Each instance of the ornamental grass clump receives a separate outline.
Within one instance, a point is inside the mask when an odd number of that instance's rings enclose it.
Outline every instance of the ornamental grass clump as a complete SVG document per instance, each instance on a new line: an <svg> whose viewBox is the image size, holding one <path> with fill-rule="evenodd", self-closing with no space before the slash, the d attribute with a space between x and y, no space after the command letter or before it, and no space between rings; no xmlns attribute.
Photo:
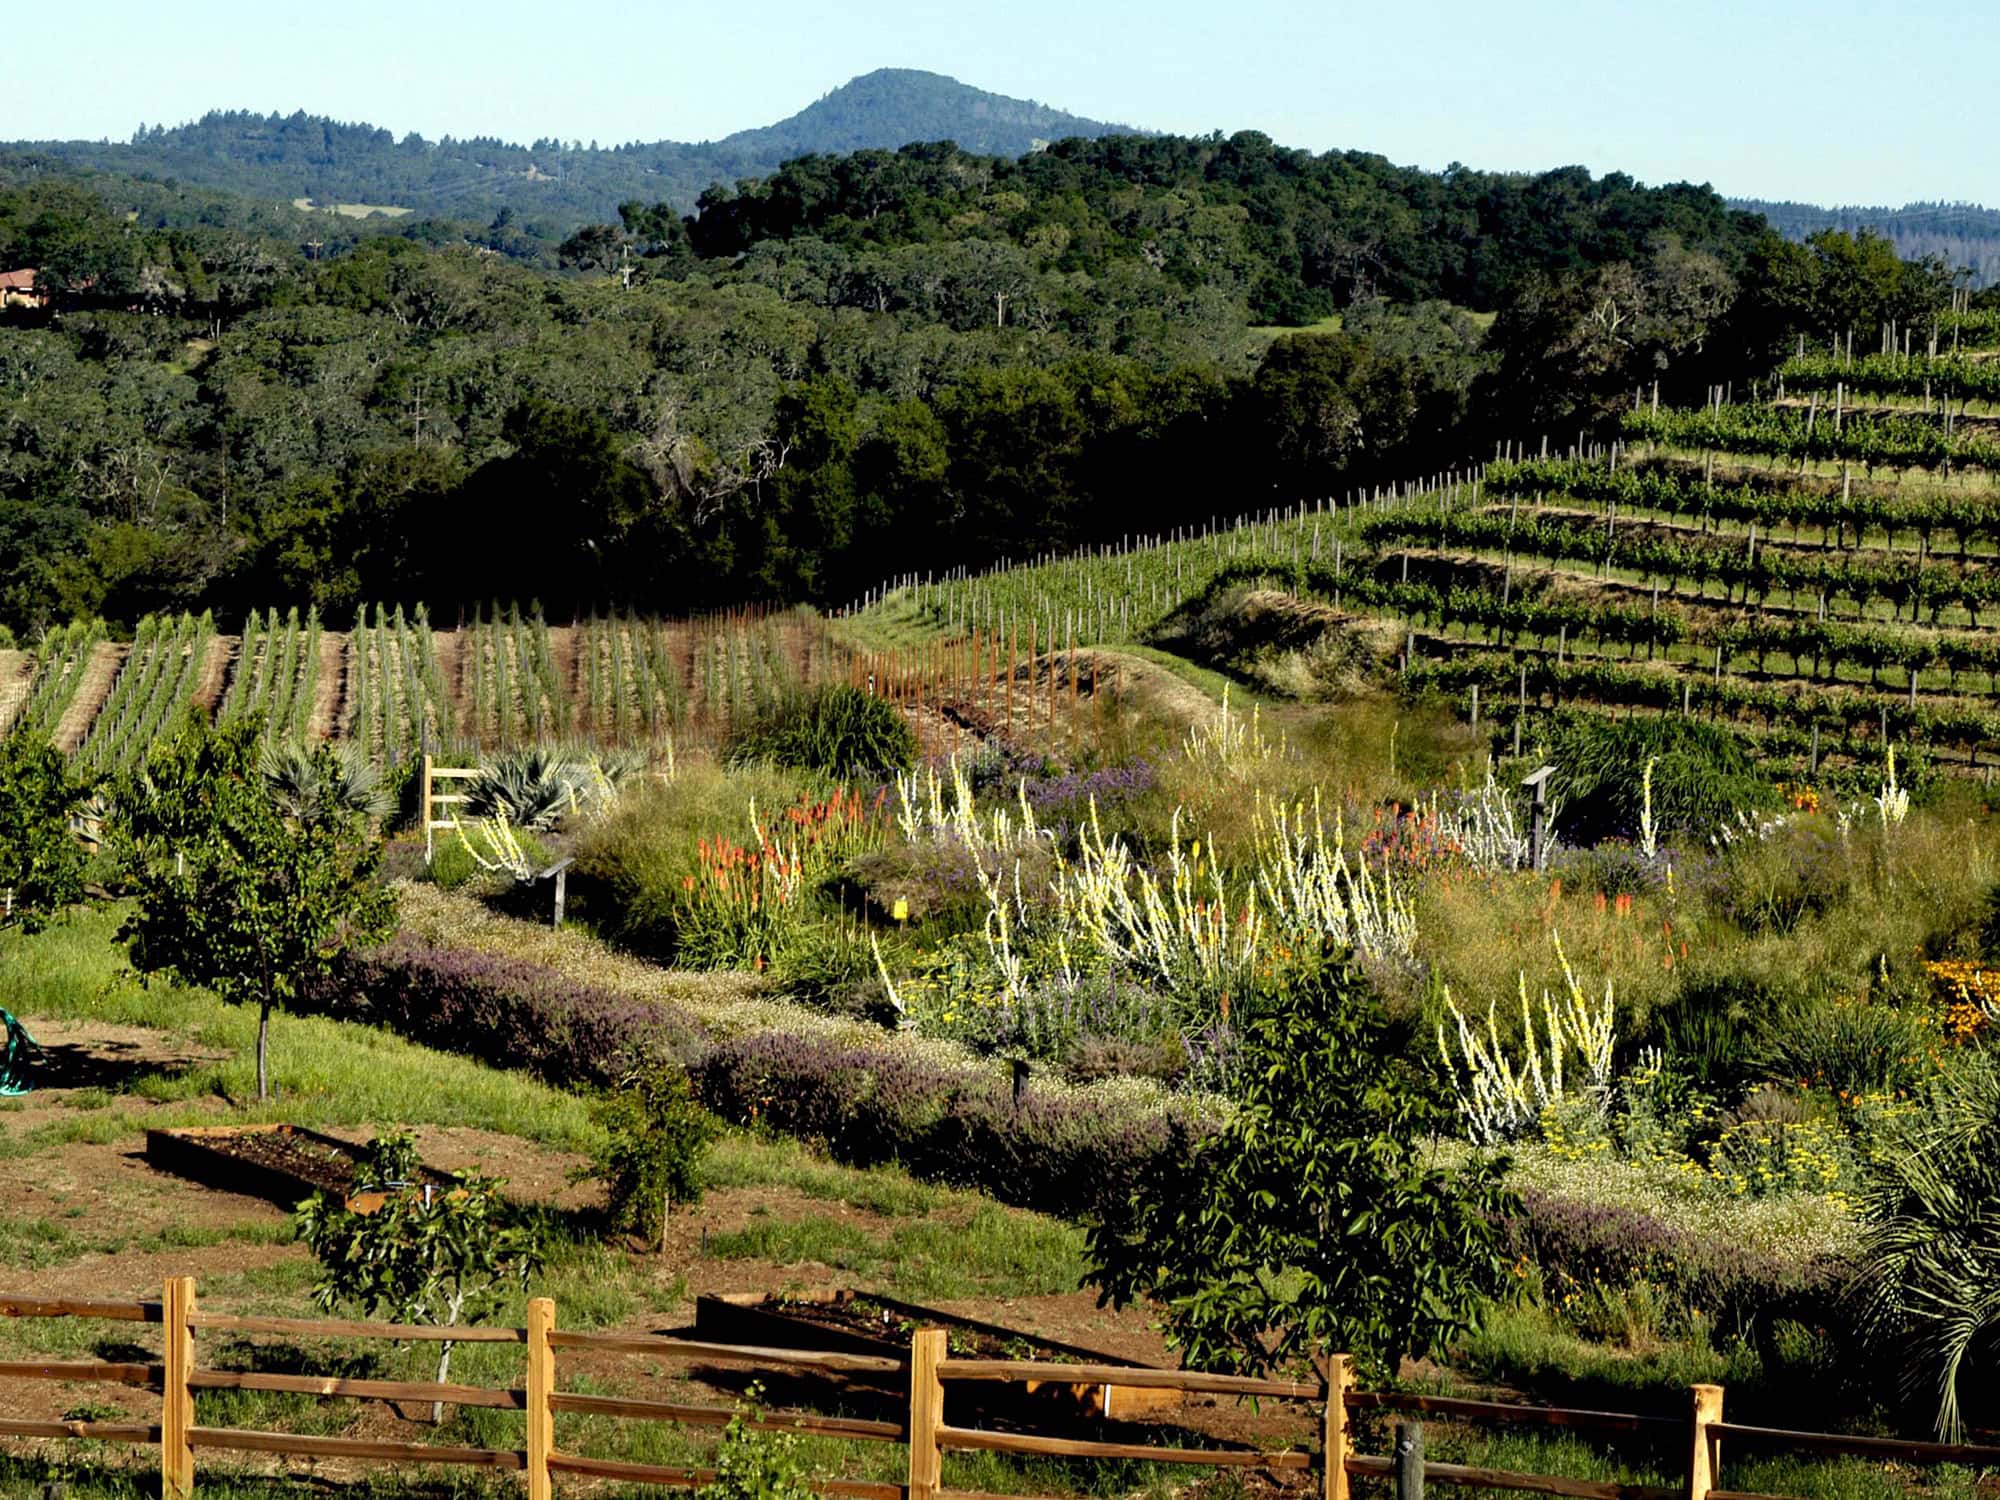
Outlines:
<svg viewBox="0 0 2000 1500"><path fill-rule="evenodd" d="M884 777L911 767L919 757L915 731L894 703L842 683L791 694L762 711L729 739L728 758L734 764L762 760L841 778Z"/></svg>

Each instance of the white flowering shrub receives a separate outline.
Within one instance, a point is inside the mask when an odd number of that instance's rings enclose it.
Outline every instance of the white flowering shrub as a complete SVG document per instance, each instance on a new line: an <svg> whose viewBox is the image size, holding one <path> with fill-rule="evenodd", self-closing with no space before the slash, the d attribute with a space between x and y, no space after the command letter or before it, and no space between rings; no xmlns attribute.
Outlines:
<svg viewBox="0 0 2000 1500"><path fill-rule="evenodd" d="M1882 787L1873 800L1885 833L1889 828L1901 825L1907 817L1910 801L1909 792L1898 782L1893 744L1887 751L1885 778Z"/></svg>
<svg viewBox="0 0 2000 1500"><path fill-rule="evenodd" d="M1437 1027L1437 1046L1471 1140L1486 1147L1514 1139L1533 1129L1548 1111L1571 1108L1580 1103L1598 1115L1608 1106L1612 1086L1611 1065L1615 1030L1613 985L1607 980L1601 1002L1588 997L1570 966L1558 936L1552 935L1565 982L1560 996L1542 991L1540 1036L1523 973L1518 986L1521 1022L1518 1062L1497 1029L1497 1007L1490 1002L1483 1032L1467 1020L1446 990L1445 1001L1457 1043L1456 1057L1443 1021ZM1565 1066L1573 1053L1582 1076Z"/></svg>
<svg viewBox="0 0 2000 1500"><path fill-rule="evenodd" d="M1508 873L1528 868L1531 850L1528 830L1520 817L1517 800L1511 789L1502 786L1495 778L1490 758L1482 785L1460 794L1455 804L1447 805L1435 792L1423 811L1435 825L1439 841L1483 873Z"/></svg>
<svg viewBox="0 0 2000 1500"><path fill-rule="evenodd" d="M1231 710L1230 689L1227 684L1216 716L1196 722L1183 741L1183 754L1192 764L1225 777L1238 775L1255 766L1274 763L1287 757L1291 749L1282 734L1274 739L1263 732L1260 706L1254 705L1248 720Z"/></svg>
<svg viewBox="0 0 2000 1500"><path fill-rule="evenodd" d="M1223 869L1212 859L1204 860L1200 841L1182 843L1179 809L1173 817L1164 880L1137 862L1122 837L1103 835L1093 799L1090 816L1080 834L1078 860L1059 867L1053 889L1058 922L1064 939L1173 989L1215 993L1248 976L1258 960L1264 923L1252 888L1247 899L1232 900Z"/></svg>
<svg viewBox="0 0 2000 1500"><path fill-rule="evenodd" d="M1303 804L1287 809L1283 804L1260 805L1258 823L1258 870L1255 888L1275 935L1292 946L1303 946L1323 938L1372 958L1414 964L1417 921L1413 904L1386 871L1373 875L1361 857L1347 857L1342 819L1337 813L1332 838L1328 838L1317 789L1308 819Z"/></svg>
<svg viewBox="0 0 2000 1500"><path fill-rule="evenodd" d="M978 809L968 770L954 754L942 775L934 764L896 775L897 828L908 843L957 841L980 856L1014 855L1032 846L1053 844L1055 834L1039 825L1028 799L1025 779L1018 784L1016 808Z"/></svg>

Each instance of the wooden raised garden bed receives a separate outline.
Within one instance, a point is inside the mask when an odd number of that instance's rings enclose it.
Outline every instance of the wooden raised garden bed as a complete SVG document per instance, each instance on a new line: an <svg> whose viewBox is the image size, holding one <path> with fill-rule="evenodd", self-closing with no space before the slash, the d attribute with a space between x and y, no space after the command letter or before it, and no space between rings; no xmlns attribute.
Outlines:
<svg viewBox="0 0 2000 1500"><path fill-rule="evenodd" d="M696 1336L707 1341L760 1347L855 1353L895 1358L908 1357L911 1331L920 1326L946 1329L953 1358L1024 1360L1152 1368L1130 1360L892 1298L843 1288L810 1291L781 1297L759 1293L704 1295L696 1298ZM1023 1390L1039 1400L1057 1399L1091 1416L1123 1421L1180 1407L1185 1397L1181 1391L1111 1384L1032 1381L1019 1388L985 1383L955 1389L977 1393L980 1404L1003 1404Z"/></svg>
<svg viewBox="0 0 2000 1500"><path fill-rule="evenodd" d="M384 1200L380 1192L353 1193L355 1175L364 1149L311 1130L282 1123L268 1125L147 1130L146 1157L151 1166L220 1190L261 1197L289 1208L321 1191L340 1195L347 1207L369 1213ZM424 1168L423 1181L443 1185L450 1180L443 1174Z"/></svg>

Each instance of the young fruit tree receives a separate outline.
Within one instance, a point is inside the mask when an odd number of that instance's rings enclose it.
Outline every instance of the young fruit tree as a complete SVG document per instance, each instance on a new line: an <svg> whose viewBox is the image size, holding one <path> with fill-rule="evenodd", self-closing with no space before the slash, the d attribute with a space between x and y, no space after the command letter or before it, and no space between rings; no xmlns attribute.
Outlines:
<svg viewBox="0 0 2000 1500"><path fill-rule="evenodd" d="M315 747L318 794L302 801L280 802L259 770L259 721L251 717L216 729L193 717L173 742L157 751L119 798L126 811L125 863L136 908L120 930L137 970L212 989L225 1001L259 1007L256 1053L257 1098L270 1098L268 1048L271 1014L294 1000L311 981L326 976L350 948L384 940L394 932L394 894L376 879L382 844L365 815L336 796L341 768L332 746Z"/></svg>
<svg viewBox="0 0 2000 1500"><path fill-rule="evenodd" d="M1153 1298L1165 1308L1167 1332L1191 1368L1257 1373L1334 1353L1350 1353L1366 1367L1392 1372L1401 1356L1433 1354L1474 1323L1482 1296L1497 1285L1502 1271L1497 1234L1509 1201L1498 1162L1476 1161L1450 1171L1432 1164L1432 1141L1455 1123L1434 1082L1403 1060L1417 1051L1397 1036L1369 982L1340 954L1276 964L1240 1008L1233 1044L1234 1107L1221 1129L1203 1138L1176 1126L1177 1143L1138 1181L1127 1203L1088 1228L1086 1280L1116 1306Z"/></svg>
<svg viewBox="0 0 2000 1500"><path fill-rule="evenodd" d="M592 1114L605 1136L577 1175L603 1181L607 1191L607 1218L612 1231L635 1233L664 1253L672 1208L699 1202L702 1191L700 1168L707 1146L717 1133L717 1121L694 1100L685 1071L672 1062L654 1062L635 1070L593 1105Z"/></svg>
<svg viewBox="0 0 2000 1500"><path fill-rule="evenodd" d="M91 793L72 775L67 758L47 740L23 734L0 741L0 924L17 925L28 931L38 930L60 909L81 899L86 856L71 822Z"/></svg>
<svg viewBox="0 0 2000 1500"><path fill-rule="evenodd" d="M366 1316L385 1315L392 1321L449 1328L477 1320L499 1304L511 1284L523 1290L544 1259L533 1225L513 1221L497 1182L475 1173L455 1174L448 1184L421 1183L413 1139L405 1132L391 1132L377 1138L356 1173L355 1194L381 1192L381 1202L372 1208L348 1207L341 1197L318 1193L298 1206L294 1228L319 1265L313 1296L324 1311L350 1304ZM447 1381L454 1342L441 1341L435 1379L440 1385ZM442 1421L442 1401L433 1404L433 1422Z"/></svg>

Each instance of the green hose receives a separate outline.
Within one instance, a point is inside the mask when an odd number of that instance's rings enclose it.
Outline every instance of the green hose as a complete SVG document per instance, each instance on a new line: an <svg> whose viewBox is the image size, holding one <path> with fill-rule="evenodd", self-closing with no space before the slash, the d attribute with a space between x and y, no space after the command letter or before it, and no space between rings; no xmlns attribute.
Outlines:
<svg viewBox="0 0 2000 1500"><path fill-rule="evenodd" d="M34 1086L29 1077L33 1061L42 1054L39 1046L18 1019L4 1010L0 1010L0 1021L4 1021L6 1040L4 1056L0 1056L0 1096L18 1096L32 1092Z"/></svg>

